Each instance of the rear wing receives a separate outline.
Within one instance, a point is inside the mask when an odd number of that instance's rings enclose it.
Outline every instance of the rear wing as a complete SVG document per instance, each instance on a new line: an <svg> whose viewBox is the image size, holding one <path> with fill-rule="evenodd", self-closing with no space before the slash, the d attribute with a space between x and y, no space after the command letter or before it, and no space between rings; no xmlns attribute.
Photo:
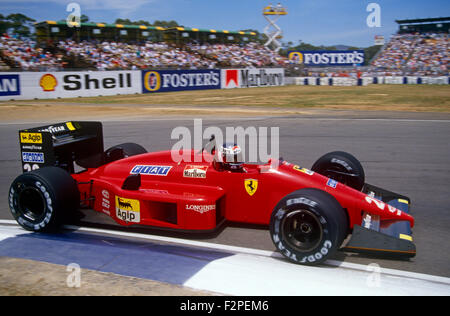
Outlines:
<svg viewBox="0 0 450 316"><path fill-rule="evenodd" d="M19 141L21 149L21 159L23 172L29 171L41 168L45 166L56 166L64 169L71 173L74 173L74 162L85 168L91 168L99 166L103 163L103 150L104 152L102 125L100 122L71 121L22 130L19 131Z"/></svg>

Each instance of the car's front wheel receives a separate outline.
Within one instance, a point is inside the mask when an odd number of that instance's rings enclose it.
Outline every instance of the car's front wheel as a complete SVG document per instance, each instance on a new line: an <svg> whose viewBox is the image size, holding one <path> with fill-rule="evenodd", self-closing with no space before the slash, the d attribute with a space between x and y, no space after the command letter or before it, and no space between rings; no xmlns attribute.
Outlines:
<svg viewBox="0 0 450 316"><path fill-rule="evenodd" d="M349 153L340 151L334 151L326 154L319 158L312 166L311 170L342 183L355 189L361 191L365 183L365 175L364 170L359 160Z"/></svg>
<svg viewBox="0 0 450 316"><path fill-rule="evenodd" d="M335 252L341 245L347 234L348 228L348 222L345 212L335 198L328 193L317 189L309 188L296 191L283 198L273 210L270 222L270 231L272 239L276 247L285 257L294 262L309 265L314 265L322 263L335 253Z"/></svg>

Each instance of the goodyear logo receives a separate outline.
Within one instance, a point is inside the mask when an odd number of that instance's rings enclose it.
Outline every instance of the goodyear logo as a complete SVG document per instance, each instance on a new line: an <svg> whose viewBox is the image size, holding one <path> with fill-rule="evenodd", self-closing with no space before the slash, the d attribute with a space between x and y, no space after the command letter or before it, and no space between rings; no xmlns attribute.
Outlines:
<svg viewBox="0 0 450 316"><path fill-rule="evenodd" d="M133 174L153 175L160 176L167 176L167 175L172 167L173 166L169 166L149 165L137 165L132 168L132 169L130 173Z"/></svg>
<svg viewBox="0 0 450 316"><path fill-rule="evenodd" d="M31 133L21 132L20 135L20 142L23 143L42 144L42 134L40 133Z"/></svg>
<svg viewBox="0 0 450 316"><path fill-rule="evenodd" d="M159 73L155 71L149 71L151 72L147 72L144 77L144 85L146 90L152 92L158 91L161 87L161 77Z"/></svg>

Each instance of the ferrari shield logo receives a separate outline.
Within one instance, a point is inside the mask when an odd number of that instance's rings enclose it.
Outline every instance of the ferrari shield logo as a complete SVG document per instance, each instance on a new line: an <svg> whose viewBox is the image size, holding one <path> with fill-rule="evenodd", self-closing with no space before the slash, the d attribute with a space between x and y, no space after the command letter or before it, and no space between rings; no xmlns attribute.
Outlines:
<svg viewBox="0 0 450 316"><path fill-rule="evenodd" d="M254 179L246 179L244 183L246 191L250 196L254 195L257 190L258 186L258 180Z"/></svg>

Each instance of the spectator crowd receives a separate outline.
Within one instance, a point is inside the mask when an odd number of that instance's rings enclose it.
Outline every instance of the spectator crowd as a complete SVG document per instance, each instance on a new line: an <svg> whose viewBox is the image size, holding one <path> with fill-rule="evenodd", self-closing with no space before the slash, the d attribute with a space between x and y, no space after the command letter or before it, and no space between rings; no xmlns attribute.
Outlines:
<svg viewBox="0 0 450 316"><path fill-rule="evenodd" d="M67 65L67 57L71 56L74 61L83 61L82 65L89 69L104 70L166 68L183 69L261 67L286 67L287 72L294 66L284 57L258 43L234 44L188 43L183 46L162 42L129 43L110 41L100 41L94 40L77 42L70 39L54 43L46 48L41 47L33 40L12 38L4 34L0 39L0 70L15 69L21 69L27 71L50 71L67 69L75 64ZM312 76L340 76L409 75L427 75L436 76L449 74L450 48L449 36L445 33L438 34L434 33L422 34L397 34L392 36L390 40L379 52L368 67L352 70L330 71L326 69L315 70L303 69L303 75Z"/></svg>
<svg viewBox="0 0 450 316"><path fill-rule="evenodd" d="M18 68L27 71L44 71L59 70L64 67L63 54L54 54L42 48L36 46L36 42L29 39L21 40L4 35L0 37L0 58L3 64L9 68Z"/></svg>
<svg viewBox="0 0 450 316"><path fill-rule="evenodd" d="M416 33L414 34L400 34L394 35L386 46L371 63L372 72L381 72L388 73L392 75L448 75L449 71L450 53L450 43L448 34L442 33L424 33L422 34Z"/></svg>
<svg viewBox="0 0 450 316"><path fill-rule="evenodd" d="M57 42L51 51L58 51L54 53L38 46L33 40L21 40L2 36L0 40L0 57L9 63L12 68L19 68L26 71L53 70L62 70L66 66L63 60L63 56L75 56L80 60L98 70L115 70L124 69L171 68L196 69L222 67L259 67L282 66L287 63L287 59L260 44L248 43L244 45L234 44L188 44L181 47L174 44L146 42L138 44L110 41L85 41L77 42L70 39Z"/></svg>

